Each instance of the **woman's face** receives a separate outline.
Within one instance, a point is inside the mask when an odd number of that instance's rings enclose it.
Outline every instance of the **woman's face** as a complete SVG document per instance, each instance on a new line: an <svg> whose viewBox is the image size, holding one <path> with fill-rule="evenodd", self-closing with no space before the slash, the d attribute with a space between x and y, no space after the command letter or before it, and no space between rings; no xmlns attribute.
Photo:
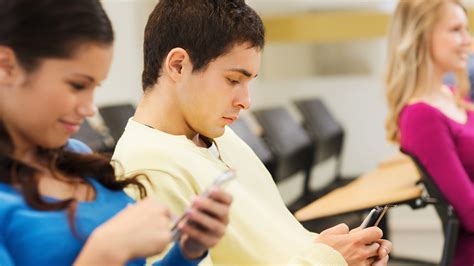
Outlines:
<svg viewBox="0 0 474 266"><path fill-rule="evenodd" d="M46 148L57 148L65 144L69 137L78 131L85 118L94 115L96 111L93 101L93 94L97 85L106 78L112 60L112 47L93 44L80 45L70 59L58 59L50 58L42 60L37 69L27 74L15 61L12 67L18 71L5 72L5 69L0 69L0 94L0 112L2 120L18 148L23 147L40 146Z"/></svg>
<svg viewBox="0 0 474 266"><path fill-rule="evenodd" d="M465 12L462 7L454 3L446 3L443 8L439 22L435 26L433 30L431 52L435 67L442 72L458 71L465 70L467 63L467 58L470 51L471 37L467 29L468 20Z"/></svg>

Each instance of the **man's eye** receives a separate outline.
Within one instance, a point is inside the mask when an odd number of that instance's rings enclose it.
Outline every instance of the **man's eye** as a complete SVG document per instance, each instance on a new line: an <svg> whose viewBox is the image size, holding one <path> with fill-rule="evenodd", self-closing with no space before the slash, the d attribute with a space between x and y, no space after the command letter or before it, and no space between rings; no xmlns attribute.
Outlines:
<svg viewBox="0 0 474 266"><path fill-rule="evenodd" d="M235 85L239 84L240 82L240 81L228 78L227 80L228 80L230 84Z"/></svg>

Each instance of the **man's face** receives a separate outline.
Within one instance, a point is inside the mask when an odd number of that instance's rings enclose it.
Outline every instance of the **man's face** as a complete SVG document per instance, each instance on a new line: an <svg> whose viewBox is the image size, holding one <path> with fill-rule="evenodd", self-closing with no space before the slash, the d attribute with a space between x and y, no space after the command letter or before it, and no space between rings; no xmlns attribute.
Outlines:
<svg viewBox="0 0 474 266"><path fill-rule="evenodd" d="M256 77L260 67L261 53L260 49L256 48L250 48L248 43L243 44L235 45L229 52L211 61L204 71L183 73L183 78L177 83L178 110L181 114L184 122L187 133L193 135L197 133L208 138L215 138L223 135L226 125L229 125L237 119L241 110L250 108L250 96L249 94L250 82Z"/></svg>

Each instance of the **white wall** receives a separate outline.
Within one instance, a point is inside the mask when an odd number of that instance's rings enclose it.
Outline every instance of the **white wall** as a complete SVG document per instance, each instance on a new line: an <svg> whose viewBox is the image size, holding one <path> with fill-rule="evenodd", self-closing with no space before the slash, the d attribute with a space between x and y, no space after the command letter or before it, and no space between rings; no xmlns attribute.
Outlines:
<svg viewBox="0 0 474 266"><path fill-rule="evenodd" d="M143 33L148 15L154 5L154 1L146 0L102 0L104 7L112 22L115 33L114 57L108 79L104 83L101 88L98 89L95 97L97 105L103 105L126 102L137 103L141 95L141 76L143 60L142 55Z"/></svg>

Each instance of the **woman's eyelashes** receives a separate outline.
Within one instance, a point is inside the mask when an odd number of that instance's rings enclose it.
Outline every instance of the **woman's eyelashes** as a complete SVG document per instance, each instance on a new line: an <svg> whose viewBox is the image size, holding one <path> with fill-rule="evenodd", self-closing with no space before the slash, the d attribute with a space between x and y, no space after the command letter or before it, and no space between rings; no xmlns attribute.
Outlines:
<svg viewBox="0 0 474 266"><path fill-rule="evenodd" d="M459 25L453 25L450 29L450 31L455 32L460 32L464 31L468 32L468 30L467 25L457 24Z"/></svg>
<svg viewBox="0 0 474 266"><path fill-rule="evenodd" d="M69 82L68 83L72 89L77 90L75 91L80 91L86 89L88 86L89 85L82 82L75 82L71 81Z"/></svg>
<svg viewBox="0 0 474 266"><path fill-rule="evenodd" d="M450 29L452 30L450 31L455 32L460 32L463 28L460 26L456 26Z"/></svg>

